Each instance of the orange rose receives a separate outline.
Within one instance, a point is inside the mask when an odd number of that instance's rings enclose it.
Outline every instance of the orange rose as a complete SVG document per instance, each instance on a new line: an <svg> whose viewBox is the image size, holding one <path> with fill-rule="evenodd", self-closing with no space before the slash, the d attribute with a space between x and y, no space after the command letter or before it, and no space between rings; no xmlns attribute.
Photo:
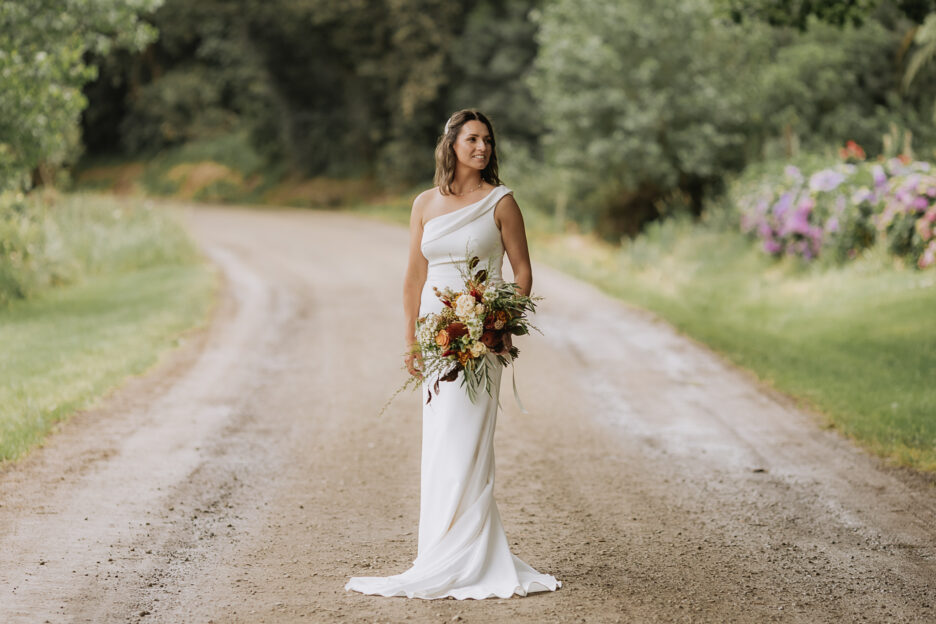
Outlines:
<svg viewBox="0 0 936 624"><path fill-rule="evenodd" d="M439 347L444 348L450 343L450 337L448 332L444 329L439 331L435 338L435 342Z"/></svg>

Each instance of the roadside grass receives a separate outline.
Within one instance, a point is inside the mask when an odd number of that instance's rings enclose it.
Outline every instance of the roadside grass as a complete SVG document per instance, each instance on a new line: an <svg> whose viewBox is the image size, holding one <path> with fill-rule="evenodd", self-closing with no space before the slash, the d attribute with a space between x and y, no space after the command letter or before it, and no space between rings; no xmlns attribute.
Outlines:
<svg viewBox="0 0 936 624"><path fill-rule="evenodd" d="M113 275L100 276L81 284L52 290L33 300L18 302L0 312L0 344L4 345L0 365L0 462L16 459L40 442L53 425L75 411L89 406L98 398L119 385L126 377L142 373L156 363L161 354L177 344L181 332L205 322L215 278L205 265L195 266L164 266Z"/></svg>
<svg viewBox="0 0 936 624"><path fill-rule="evenodd" d="M17 458L42 441L54 424L119 385L128 376L141 373L154 364L162 354L176 343L181 332L204 322L212 305L216 277L174 217L146 202L78 195L57 197L51 205L28 205L31 230L29 261L21 265L0 259L17 283L28 285L0 306L0 464Z"/></svg>
<svg viewBox="0 0 936 624"><path fill-rule="evenodd" d="M871 451L896 464L936 472L936 274L902 266L877 247L858 260L842 266L803 265L797 261L774 261L738 232L678 220L651 225L644 235L616 247L591 237L547 232L535 228L531 233L532 257L595 284L609 293L660 315L681 331L725 355L731 361L756 373L767 384L799 400L801 406L822 414L827 426L835 427Z"/></svg>
<svg viewBox="0 0 936 624"><path fill-rule="evenodd" d="M5 194L0 196L0 307L9 302L33 297L48 289L75 283L93 275L128 271L160 265L194 263L198 258L197 250L178 223L150 201L121 199L112 196L79 194L65 195L46 192L17 197Z"/></svg>

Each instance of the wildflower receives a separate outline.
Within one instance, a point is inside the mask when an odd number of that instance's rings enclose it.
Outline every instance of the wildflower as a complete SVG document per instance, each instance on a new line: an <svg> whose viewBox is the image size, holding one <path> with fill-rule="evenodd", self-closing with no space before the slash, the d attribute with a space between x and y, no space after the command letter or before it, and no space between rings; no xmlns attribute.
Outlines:
<svg viewBox="0 0 936 624"><path fill-rule="evenodd" d="M764 240L763 245L765 251L771 254L777 254L782 250L782 246L780 242L772 238L768 238Z"/></svg>
<svg viewBox="0 0 936 624"><path fill-rule="evenodd" d="M796 182L800 182L803 180L803 176L799 169L792 165L787 165L784 170L784 174L789 178Z"/></svg>
<svg viewBox="0 0 936 624"><path fill-rule="evenodd" d="M847 178L843 174L833 170L824 170L816 173L811 176L809 182L809 188L814 192L828 192L836 189Z"/></svg>

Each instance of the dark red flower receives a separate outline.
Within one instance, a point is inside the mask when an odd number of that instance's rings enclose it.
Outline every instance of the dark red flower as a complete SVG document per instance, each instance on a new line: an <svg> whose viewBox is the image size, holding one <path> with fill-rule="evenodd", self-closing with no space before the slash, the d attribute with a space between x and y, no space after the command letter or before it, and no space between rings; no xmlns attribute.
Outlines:
<svg viewBox="0 0 936 624"><path fill-rule="evenodd" d="M463 323L459 321L455 321L448 326L446 330L451 340L454 340L467 334L468 334L468 330L467 326Z"/></svg>
<svg viewBox="0 0 936 624"><path fill-rule="evenodd" d="M479 340L489 349L493 351L499 350L503 345L503 333L496 331L484 331Z"/></svg>

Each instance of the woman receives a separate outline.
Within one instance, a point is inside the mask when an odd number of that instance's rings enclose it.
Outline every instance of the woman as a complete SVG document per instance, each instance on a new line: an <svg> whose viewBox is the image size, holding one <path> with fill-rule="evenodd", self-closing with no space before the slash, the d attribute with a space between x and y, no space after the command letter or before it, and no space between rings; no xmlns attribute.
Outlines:
<svg viewBox="0 0 936 624"><path fill-rule="evenodd" d="M562 584L549 574L541 574L510 552L493 495L494 475L493 439L502 367L495 362L491 394L481 391L472 403L459 379L441 384L431 401L423 404L420 513L417 557L408 571L390 577L354 577L345 588L369 594L418 598L501 598L557 589ZM493 128L485 115L469 109L452 114L436 147L435 186L416 197L411 213L409 260L404 282L405 338L408 347L416 343L415 322L418 317L441 310L442 305L432 287L460 289L463 285L457 263L465 263L466 251L480 258L482 267L493 258L491 279L499 279L505 250L510 261L519 290L526 296L532 291L532 273L522 215L509 190L499 180ZM411 375L422 378L417 355L408 355L405 362ZM424 379L423 398L435 380Z"/></svg>

